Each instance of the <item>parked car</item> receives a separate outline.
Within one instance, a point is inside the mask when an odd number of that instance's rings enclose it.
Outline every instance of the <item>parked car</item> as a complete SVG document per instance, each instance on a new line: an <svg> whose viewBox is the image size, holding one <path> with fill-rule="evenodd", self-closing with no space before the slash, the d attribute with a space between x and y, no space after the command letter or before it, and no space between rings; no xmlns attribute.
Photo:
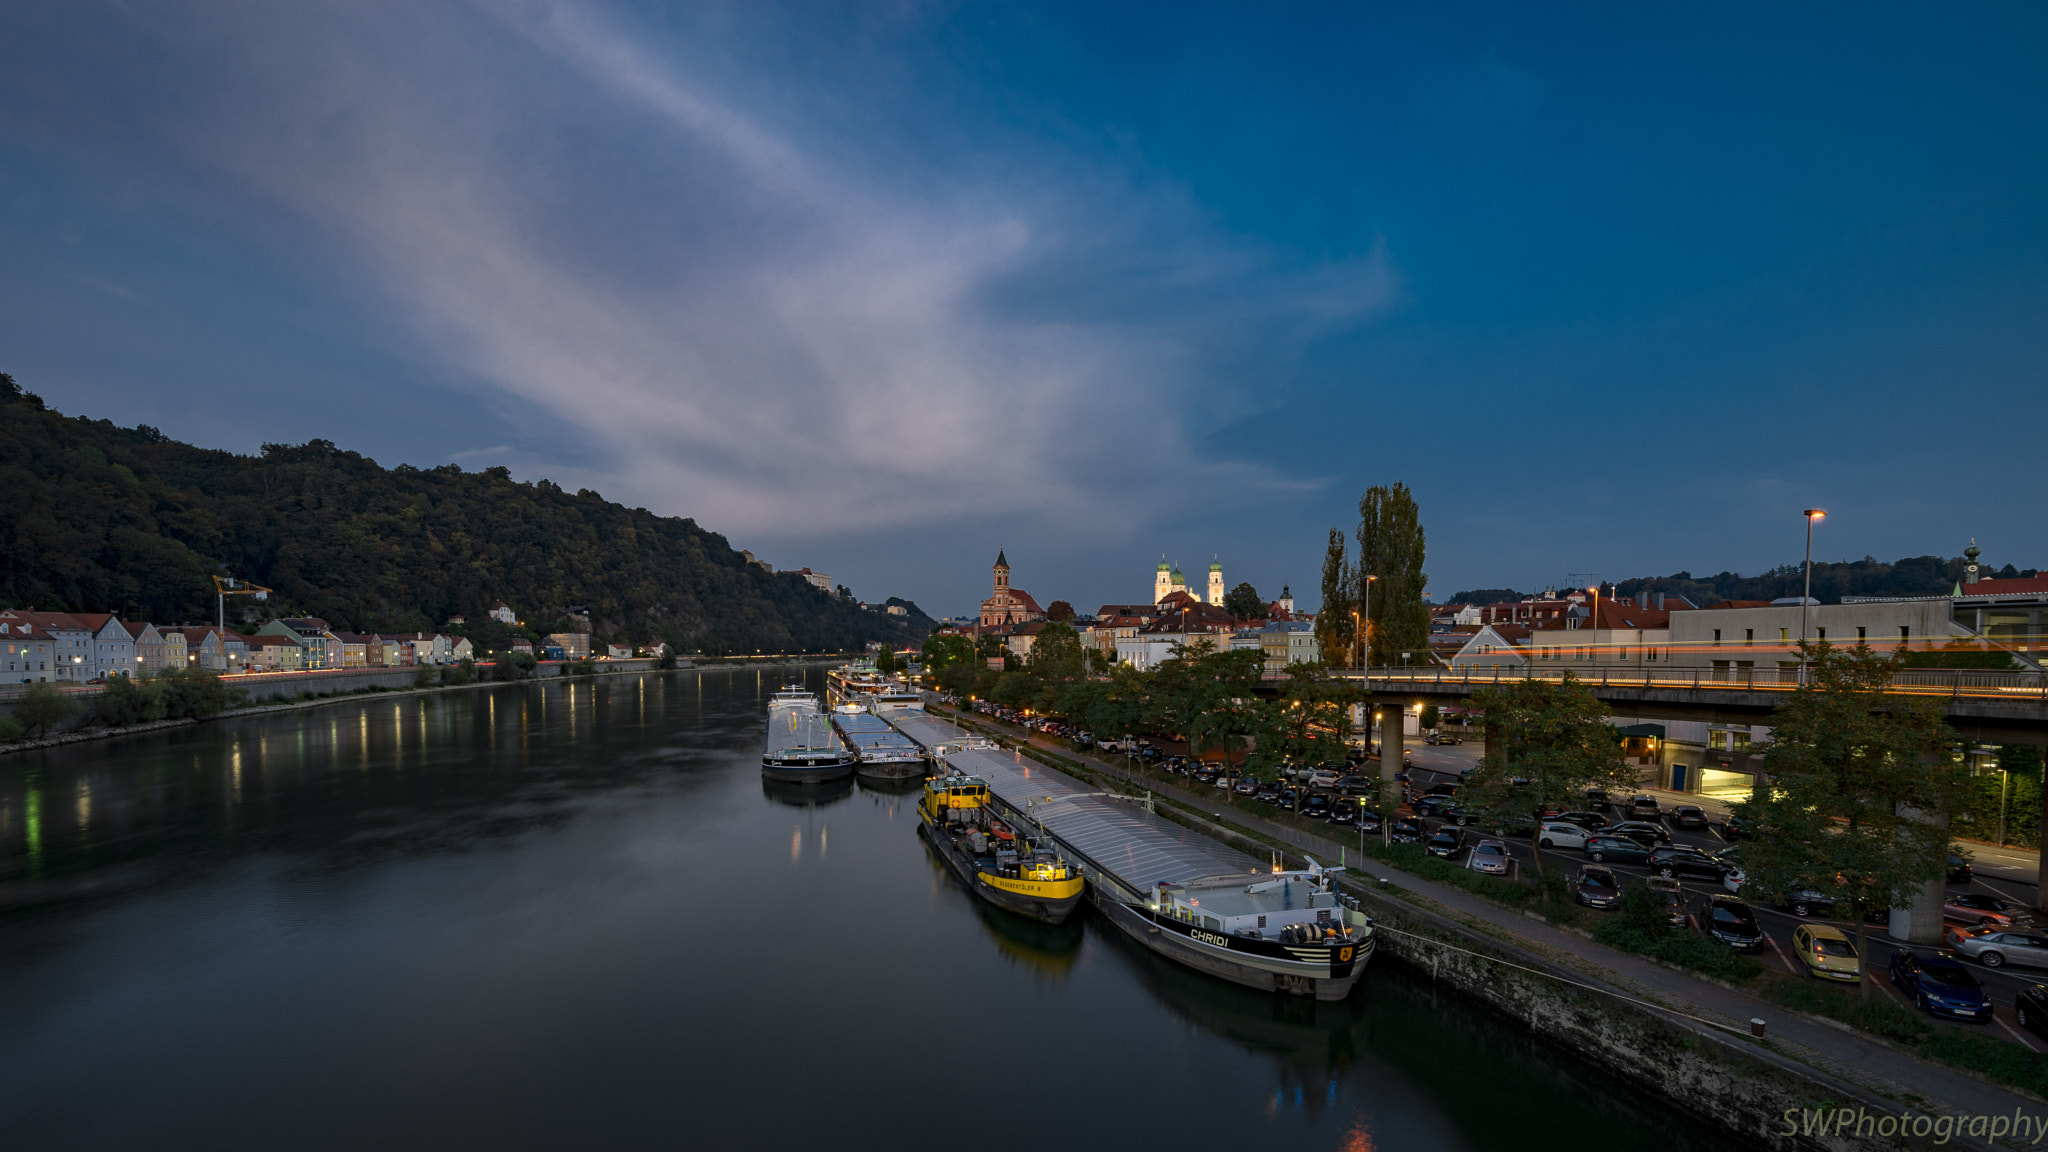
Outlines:
<svg viewBox="0 0 2048 1152"><path fill-rule="evenodd" d="M1427 787L1424 792L1424 796L1441 796L1446 797L1455 796L1459 790L1459 785L1455 783L1440 783Z"/></svg>
<svg viewBox="0 0 2048 1152"><path fill-rule="evenodd" d="M1625 810L1626 818L1632 820L1657 820L1661 814L1660 804L1655 798L1645 795L1637 795L1630 799Z"/></svg>
<svg viewBox="0 0 2048 1152"><path fill-rule="evenodd" d="M1309 795L1303 805L1301 811L1303 815L1312 818L1320 819L1329 817L1331 807L1331 799L1326 793L1316 792Z"/></svg>
<svg viewBox="0 0 2048 1152"><path fill-rule="evenodd" d="M1588 788L1582 796L1588 808L1599 809L1614 807L1611 795L1606 790L1595 788Z"/></svg>
<svg viewBox="0 0 2048 1152"><path fill-rule="evenodd" d="M1500 840L1487 839L1480 841L1473 846L1467 858L1466 867L1471 870L1504 876L1509 873L1510 859L1506 845Z"/></svg>
<svg viewBox="0 0 2048 1152"><path fill-rule="evenodd" d="M1582 848L1590 833L1580 825L1560 820L1545 821L1541 827L1541 833L1538 842L1541 847Z"/></svg>
<svg viewBox="0 0 2048 1152"><path fill-rule="evenodd" d="M1255 798L1260 802L1270 804L1278 804L1282 793L1280 786L1276 783L1268 783L1261 786L1258 790Z"/></svg>
<svg viewBox="0 0 2048 1152"><path fill-rule="evenodd" d="M1445 826L1439 828L1429 836L1425 844L1425 848L1428 854L1446 859L1457 859L1465 850L1465 838L1462 831L1452 826Z"/></svg>
<svg viewBox="0 0 2048 1152"><path fill-rule="evenodd" d="M1353 824L1360 810L1358 799L1344 795L1331 803L1329 817L1334 823Z"/></svg>
<svg viewBox="0 0 2048 1152"><path fill-rule="evenodd" d="M1326 768L1318 768L1310 778L1312 786L1326 788L1334 786L1342 778L1340 773Z"/></svg>
<svg viewBox="0 0 2048 1152"><path fill-rule="evenodd" d="M1301 794L1296 788L1282 788L1281 793L1280 806L1290 810L1298 810Z"/></svg>
<svg viewBox="0 0 2048 1152"><path fill-rule="evenodd" d="M1685 929L1693 926L1686 895L1681 883L1672 879L1652 876L1645 879L1645 886L1651 898L1657 902L1668 926L1677 929Z"/></svg>
<svg viewBox="0 0 2048 1152"><path fill-rule="evenodd" d="M1723 864L1699 849L1686 845L1665 844L1651 849L1645 861L1648 867L1659 876L1668 878L1690 876L1720 880L1726 869Z"/></svg>
<svg viewBox="0 0 2048 1152"><path fill-rule="evenodd" d="M1947 881L1952 884L1966 884L1974 880L1974 870L1969 860L1960 856L1949 856L1947 860L1948 870Z"/></svg>
<svg viewBox="0 0 2048 1152"><path fill-rule="evenodd" d="M1709 826L1709 820L1704 810L1696 805L1682 804L1673 807L1666 816L1667 822L1673 827L1706 830Z"/></svg>
<svg viewBox="0 0 2048 1152"><path fill-rule="evenodd" d="M1454 797L1440 796L1425 796L1417 798L1412 802L1411 807L1418 815L1433 817L1445 817L1446 811L1457 807Z"/></svg>
<svg viewBox="0 0 2048 1152"><path fill-rule="evenodd" d="M1601 836L1620 837L1634 840L1647 848L1671 844L1670 834L1661 825L1640 821L1623 821L1598 830Z"/></svg>
<svg viewBox="0 0 2048 1152"><path fill-rule="evenodd" d="M1742 952L1758 951L1765 946L1766 937L1754 912L1748 905L1731 896L1716 894L1708 897L1695 911L1704 931L1716 941Z"/></svg>
<svg viewBox="0 0 2048 1152"><path fill-rule="evenodd" d="M1802 924L1793 932L1793 951L1810 976L1842 982L1855 983L1861 980L1861 961L1853 945L1840 930L1829 925Z"/></svg>
<svg viewBox="0 0 2048 1152"><path fill-rule="evenodd" d="M1356 796L1376 795L1378 790L1378 781L1369 777L1350 775L1339 778L1335 786L1337 790L1347 795Z"/></svg>
<svg viewBox="0 0 2048 1152"><path fill-rule="evenodd" d="M2032 924L2034 919L2030 911L2018 904L1993 895L1978 893L1963 893L1949 896L1943 907L1943 919L1972 924L2003 927L2024 927Z"/></svg>
<svg viewBox="0 0 2048 1152"><path fill-rule="evenodd" d="M1751 822L1740 817L1731 815L1724 820L1721 829L1721 836L1731 843L1737 840L1750 837L1753 833Z"/></svg>
<svg viewBox="0 0 2048 1152"><path fill-rule="evenodd" d="M1256 796L1260 787L1260 782L1254 778L1246 777L1239 780L1235 785L1233 790L1235 794L1246 796Z"/></svg>
<svg viewBox="0 0 2048 1152"><path fill-rule="evenodd" d="M1619 908L1622 896L1621 884L1610 868L1588 866L1581 869L1567 882L1577 903L1590 907L1604 909Z"/></svg>
<svg viewBox="0 0 2048 1152"><path fill-rule="evenodd" d="M1388 833L1389 839L1396 843L1421 843L1424 833L1420 821L1412 817L1403 817L1395 819Z"/></svg>
<svg viewBox="0 0 2048 1152"><path fill-rule="evenodd" d="M1536 829L1536 821L1530 817L1517 813L1496 812L1480 817L1458 810L1461 823L1479 823L1483 830L1492 835L1502 837L1532 837Z"/></svg>
<svg viewBox="0 0 2048 1152"><path fill-rule="evenodd" d="M1616 836L1594 835L1586 839L1583 848L1589 859L1602 862L1613 860L1627 862L1640 862L1648 857L1649 849L1634 840Z"/></svg>
<svg viewBox="0 0 2048 1152"><path fill-rule="evenodd" d="M1354 827L1368 834L1379 834L1384 826L1384 818L1376 809L1360 806L1352 822Z"/></svg>
<svg viewBox="0 0 2048 1152"><path fill-rule="evenodd" d="M1778 906L1802 918L1817 915L1832 915L1836 904L1831 897L1816 890L1803 888L1787 893L1777 901Z"/></svg>
<svg viewBox="0 0 2048 1152"><path fill-rule="evenodd" d="M1590 831L1598 832L1610 823L1606 818L1589 811L1566 811L1556 814L1555 819L1580 825Z"/></svg>
<svg viewBox="0 0 2048 1152"><path fill-rule="evenodd" d="M2015 1018L2020 1027L2031 1031L2048 1039L2048 986L2036 983L2022 988L2015 996Z"/></svg>
<svg viewBox="0 0 2048 1152"><path fill-rule="evenodd" d="M1979 927L1951 933L1948 937L1949 944L1959 955L1994 968L2010 963L2021 966L2041 968L2048 967L2048 937L2032 930L1988 929Z"/></svg>
<svg viewBox="0 0 2048 1152"><path fill-rule="evenodd" d="M1964 1020L1987 1021L1992 1018L1992 1007L1977 977L1955 959L1936 953L1899 948L1894 950L1888 969L1890 982L1928 1014Z"/></svg>
<svg viewBox="0 0 2048 1152"><path fill-rule="evenodd" d="M1731 846L1713 854L1713 858L1723 866L1724 870L1722 877L1723 886L1731 893L1738 892L1747 879L1740 860L1740 849Z"/></svg>

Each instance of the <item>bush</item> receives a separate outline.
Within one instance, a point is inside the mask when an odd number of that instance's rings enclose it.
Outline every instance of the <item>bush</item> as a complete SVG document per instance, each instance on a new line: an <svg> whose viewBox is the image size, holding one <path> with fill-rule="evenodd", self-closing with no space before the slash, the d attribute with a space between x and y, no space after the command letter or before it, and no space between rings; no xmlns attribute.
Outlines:
<svg viewBox="0 0 2048 1152"><path fill-rule="evenodd" d="M159 719L162 715L160 695L125 675L114 675L109 678L104 689L91 707L90 718L92 722L107 726L123 726Z"/></svg>
<svg viewBox="0 0 2048 1152"><path fill-rule="evenodd" d="M664 671L676 669L677 664L677 657L672 649L665 649L657 662L657 668Z"/></svg>
<svg viewBox="0 0 2048 1152"><path fill-rule="evenodd" d="M435 670L431 665L421 664L416 669L414 677L414 687L423 689L434 686L437 679Z"/></svg>
<svg viewBox="0 0 2048 1152"><path fill-rule="evenodd" d="M247 702L247 691L241 687L229 685L216 673L209 669L191 667L183 669L166 669L143 682L143 691L156 693L159 702L154 713L168 719L205 719Z"/></svg>
<svg viewBox="0 0 2048 1152"><path fill-rule="evenodd" d="M455 665L443 666L440 670L440 682L446 686L458 686L473 683L476 677L474 661L465 658Z"/></svg>
<svg viewBox="0 0 2048 1152"><path fill-rule="evenodd" d="M29 685L16 702L13 717L25 730L38 736L47 735L54 727L60 727L79 712L81 706L77 702L50 683L38 681Z"/></svg>
<svg viewBox="0 0 2048 1152"><path fill-rule="evenodd" d="M532 654L518 651L511 651L497 654L492 671L492 679L499 681L514 681L526 678L531 675L538 666L538 662Z"/></svg>
<svg viewBox="0 0 2048 1152"><path fill-rule="evenodd" d="M11 716L0 716L0 744L11 743L21 740L24 736L24 726Z"/></svg>

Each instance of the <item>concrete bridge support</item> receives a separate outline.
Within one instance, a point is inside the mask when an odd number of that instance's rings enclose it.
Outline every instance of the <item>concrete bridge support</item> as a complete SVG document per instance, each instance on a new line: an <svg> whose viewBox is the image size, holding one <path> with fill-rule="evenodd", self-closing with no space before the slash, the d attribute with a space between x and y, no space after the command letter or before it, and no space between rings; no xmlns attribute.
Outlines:
<svg viewBox="0 0 2048 1152"><path fill-rule="evenodd" d="M1402 704L1382 704L1378 710L1382 717L1380 724L1381 770L1382 790L1391 813L1391 806L1399 805L1401 796L1400 784L1394 777L1403 768L1405 757L1405 708Z"/></svg>

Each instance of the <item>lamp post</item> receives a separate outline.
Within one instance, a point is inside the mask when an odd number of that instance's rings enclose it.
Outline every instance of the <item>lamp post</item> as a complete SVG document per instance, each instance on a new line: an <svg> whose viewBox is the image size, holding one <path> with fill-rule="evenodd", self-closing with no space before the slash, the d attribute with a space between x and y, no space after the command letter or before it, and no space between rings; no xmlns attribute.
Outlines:
<svg viewBox="0 0 2048 1152"><path fill-rule="evenodd" d="M1597 647L1597 632L1599 625L1598 607L1600 596L1600 588L1597 584L1589 587L1588 591L1592 594L1592 613L1590 619L1590 623L1595 633L1594 637L1587 642L1588 656L1594 660L1598 660Z"/></svg>
<svg viewBox="0 0 2048 1152"><path fill-rule="evenodd" d="M1805 686L1808 681L1808 668L1806 654L1811 595L1811 545L1813 525L1816 521L1825 517L1825 511L1820 509L1808 509L1803 512L1806 524L1806 537L1804 571L1804 588L1801 605L1802 609L1800 639L1801 648L1800 675L1800 686Z"/></svg>

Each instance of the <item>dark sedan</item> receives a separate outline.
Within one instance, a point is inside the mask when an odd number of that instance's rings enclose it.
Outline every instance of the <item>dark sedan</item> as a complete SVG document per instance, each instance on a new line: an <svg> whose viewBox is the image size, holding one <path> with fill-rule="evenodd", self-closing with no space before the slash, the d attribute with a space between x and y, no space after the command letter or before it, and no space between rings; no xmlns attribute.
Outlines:
<svg viewBox="0 0 2048 1152"><path fill-rule="evenodd" d="M1590 859L1603 862L1610 860L1629 862L1640 862L1648 857L1650 849L1635 841L1623 837L1604 835L1589 836L1582 848Z"/></svg>
<svg viewBox="0 0 2048 1152"><path fill-rule="evenodd" d="M1316 792L1308 796L1301 808L1301 814L1307 817L1319 819L1326 818L1330 815L1331 805L1331 799L1327 794Z"/></svg>
<svg viewBox="0 0 2048 1152"><path fill-rule="evenodd" d="M1359 830L1371 834L1380 833L1384 825L1384 820L1381 814L1374 809L1361 807L1357 809L1353 823Z"/></svg>
<svg viewBox="0 0 2048 1152"><path fill-rule="evenodd" d="M1566 811L1556 815L1555 819L1579 825L1587 830L1596 832L1605 828L1610 823L1607 819L1593 812L1581 811Z"/></svg>
<svg viewBox="0 0 2048 1152"><path fill-rule="evenodd" d="M1465 847L1465 838L1462 831L1453 827L1443 827L1430 835L1425 845L1428 854L1446 859L1458 859Z"/></svg>
<svg viewBox="0 0 2048 1152"><path fill-rule="evenodd" d="M2015 1019L2020 1026L2048 1039L2048 985L2032 984L2020 990L2015 999Z"/></svg>
<svg viewBox="0 0 2048 1152"><path fill-rule="evenodd" d="M1965 858L1958 856L1949 856L1947 860L1948 870L1947 879L1950 884L1965 884L1971 882L1974 877L1974 871L1970 862Z"/></svg>
<svg viewBox="0 0 2048 1152"><path fill-rule="evenodd" d="M1704 810L1695 805L1682 804L1674 807L1666 816L1666 820L1672 827L1705 830L1709 825L1708 817Z"/></svg>
<svg viewBox="0 0 2048 1152"><path fill-rule="evenodd" d="M1744 903L1730 896L1714 895L1697 912L1704 930L1719 943L1743 952L1757 951L1765 947L1765 935L1753 911Z"/></svg>
<svg viewBox="0 0 2048 1152"><path fill-rule="evenodd" d="M1599 829L1601 835L1611 837L1622 837L1633 840L1643 845L1646 849L1671 843L1669 832L1660 825L1641 821L1625 821Z"/></svg>
<svg viewBox="0 0 2048 1152"><path fill-rule="evenodd" d="M1281 796L1281 790L1278 785L1269 783L1261 786L1258 790L1256 798L1260 802L1270 804L1278 804Z"/></svg>
<svg viewBox="0 0 2048 1152"><path fill-rule="evenodd" d="M1889 967L1890 982L1922 1009L1932 1014L1963 1020L1988 1021L1992 1016L1992 1007L1975 976L1958 961L1937 953L1923 953L1902 948L1894 950Z"/></svg>
<svg viewBox="0 0 2048 1152"><path fill-rule="evenodd" d="M1413 801L1411 807L1419 816L1443 817L1450 809L1457 807L1454 797L1442 795L1426 795Z"/></svg>
<svg viewBox="0 0 2048 1152"><path fill-rule="evenodd" d="M1400 817L1394 821L1389 832L1390 840L1397 843L1420 843L1424 835L1421 823L1413 817Z"/></svg>
<svg viewBox="0 0 2048 1152"><path fill-rule="evenodd" d="M1329 817L1335 823L1349 824L1354 822L1361 807L1355 798L1346 796L1338 799L1331 806Z"/></svg>
<svg viewBox="0 0 2048 1152"><path fill-rule="evenodd" d="M1702 851L1685 845L1660 845L1650 850L1645 862L1652 871L1663 877L1688 876L1719 880L1726 874L1727 867Z"/></svg>
<svg viewBox="0 0 2048 1152"><path fill-rule="evenodd" d="M1580 870L1569 882L1575 900L1588 907L1611 909L1619 907L1622 895L1620 882L1609 868L1589 866Z"/></svg>

